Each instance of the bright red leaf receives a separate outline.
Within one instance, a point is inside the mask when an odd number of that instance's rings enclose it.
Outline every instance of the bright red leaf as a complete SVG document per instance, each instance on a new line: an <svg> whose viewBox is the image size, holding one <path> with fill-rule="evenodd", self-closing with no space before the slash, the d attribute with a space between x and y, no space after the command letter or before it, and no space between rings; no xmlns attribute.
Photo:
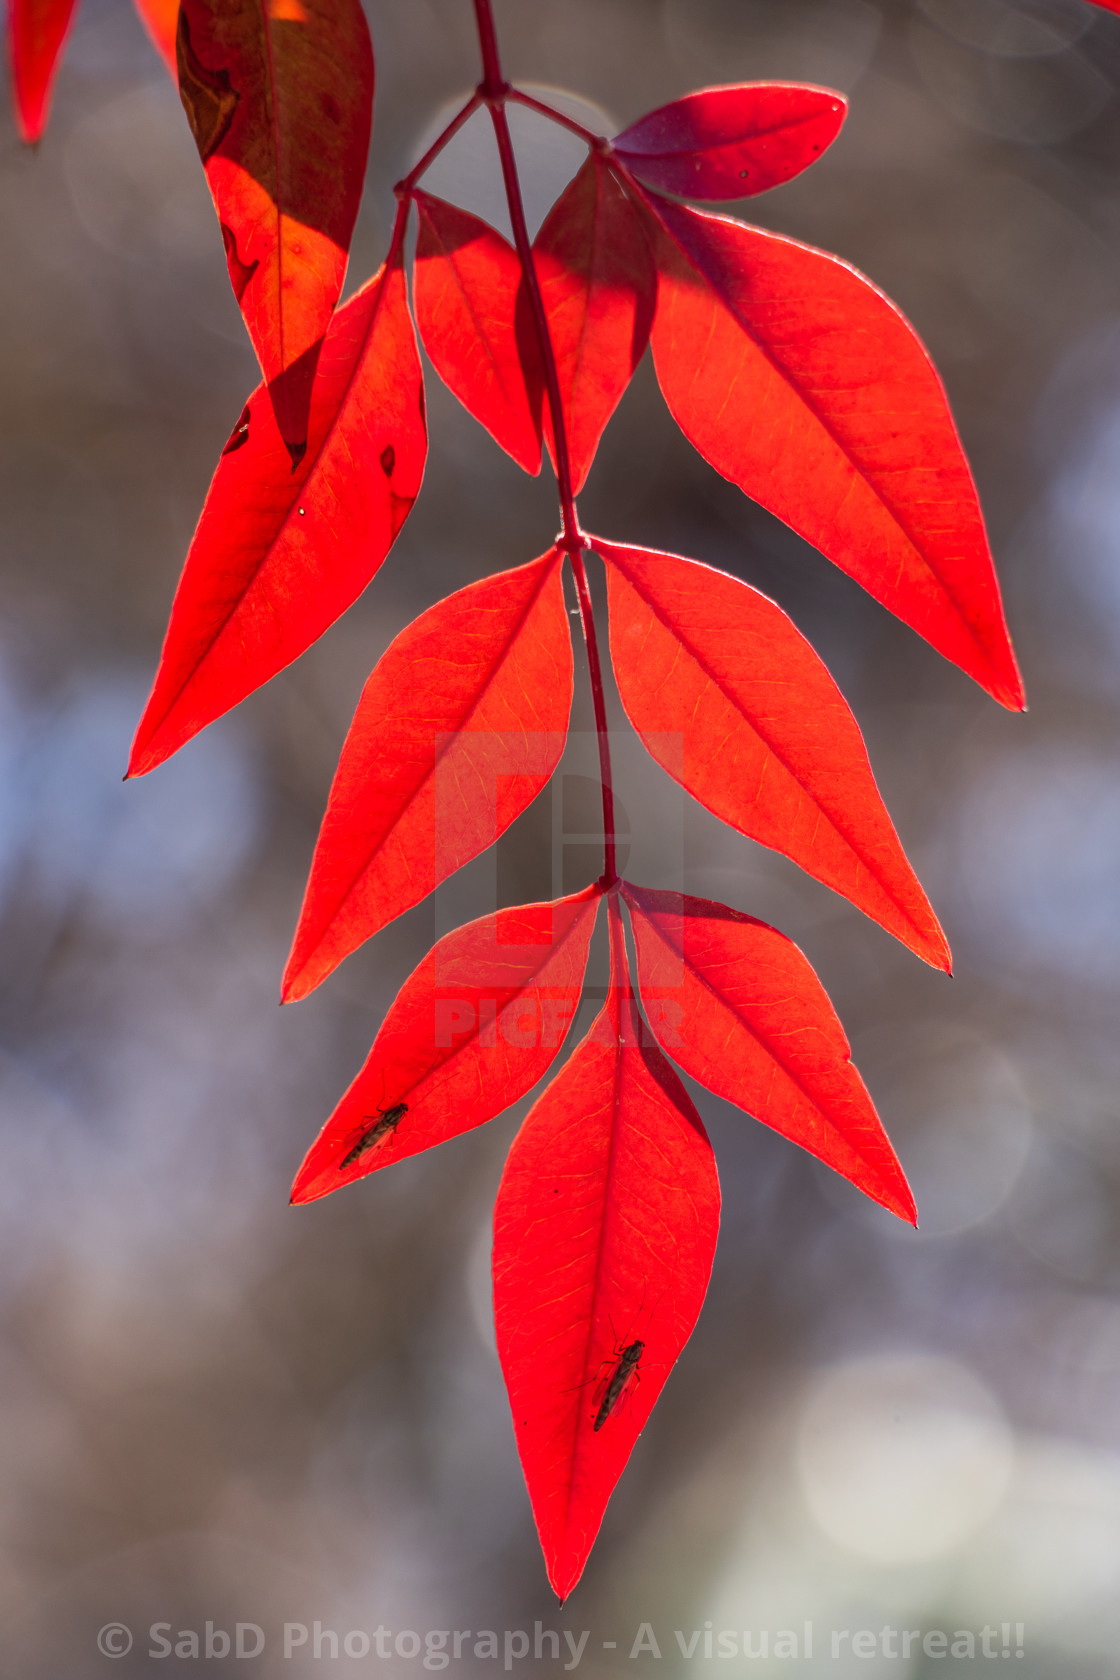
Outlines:
<svg viewBox="0 0 1120 1680"><path fill-rule="evenodd" d="M753 839L782 852L856 905L936 967L949 968L949 951L937 920L906 858L876 787L858 724L816 652L778 606L743 582L689 559L591 539L607 565L611 653L624 709L654 757L706 807Z"/></svg>
<svg viewBox="0 0 1120 1680"><path fill-rule="evenodd" d="M383 561L418 493L426 456L421 375L399 258L336 313L325 342L311 411L308 449L294 471L263 386L251 396L219 462L176 594L157 677L133 746L129 774L146 772L301 654L361 593Z"/></svg>
<svg viewBox="0 0 1120 1680"><path fill-rule="evenodd" d="M532 1108L509 1153L495 1208L493 1263L496 1332L518 1446L551 1583L562 1600L578 1582L611 1493L671 1369L694 1325L709 1281L718 1227L719 1191L714 1159L701 1121L675 1073L654 1045L642 1043L642 1023L630 994L617 903L611 900L612 984L605 1007L575 1053Z"/></svg>
<svg viewBox="0 0 1120 1680"><path fill-rule="evenodd" d="M848 1040L825 992L805 957L789 939L763 922L709 900L628 886L623 888L633 916L640 990L648 1018L663 1047L687 1073L821 1159L882 1205L911 1223L917 1222L913 1197L863 1081L851 1062Z"/></svg>
<svg viewBox="0 0 1120 1680"><path fill-rule="evenodd" d="M387 1014L366 1062L307 1155L292 1187L292 1202L309 1202L359 1178L486 1122L515 1102L541 1078L558 1053L577 1010L601 890L596 884L568 898L498 911L444 936L405 982ZM393 1115L400 1105L406 1110L391 1126L362 1146L384 1117Z"/></svg>
<svg viewBox="0 0 1120 1680"><path fill-rule="evenodd" d="M135 0L136 9L143 24L173 77L178 79L177 50L177 31L179 7L179 0Z"/></svg>
<svg viewBox="0 0 1120 1680"><path fill-rule="evenodd" d="M620 161L641 181L662 191L707 200L737 199L765 191L795 176L812 164L837 136L847 113L847 101L838 92L814 86L778 83L756 83L705 89L690 94L642 117L617 137L612 146Z"/></svg>
<svg viewBox="0 0 1120 1680"><path fill-rule="evenodd" d="M369 35L360 0L182 0L177 34L180 91L220 220L231 281L270 392L281 434L295 462L307 443L309 406L320 346L341 290L365 172L371 126L374 71Z"/></svg>
<svg viewBox="0 0 1120 1680"><path fill-rule="evenodd" d="M1020 709L1024 702L976 493L938 376L910 325L884 296L847 263L791 240L661 199L651 200L664 228L658 242L659 297L652 341L657 372L668 406L685 433L712 466L798 531L1005 705Z"/></svg>
<svg viewBox="0 0 1120 1680"><path fill-rule="evenodd" d="M302 998L373 933L431 892L440 881L494 842L548 781L563 751L572 697L573 659L561 581L561 554L556 550L529 564L473 583L422 614L393 641L367 682L344 745L318 841L283 988L285 1001Z"/></svg>
<svg viewBox="0 0 1120 1680"><path fill-rule="evenodd" d="M542 465L539 403L531 402L515 329L516 303L521 277L520 263L510 244L485 221L424 192L415 193L420 220L413 279L413 296L419 333L439 377L523 470L535 476ZM525 360L535 387L541 382L534 341Z"/></svg>
<svg viewBox="0 0 1120 1680"><path fill-rule="evenodd" d="M1104 9L1108 10L1115 13L1120 13L1120 0L1093 0L1093 3Z"/></svg>
<svg viewBox="0 0 1120 1680"><path fill-rule="evenodd" d="M564 412L574 493L582 488L603 431L646 348L655 305L656 274L642 222L600 154L593 153L550 211L534 243L533 253L554 354ZM524 295L517 322L526 366L531 367L536 342ZM543 430L551 454L555 457L550 413L538 380L535 393L543 408Z"/></svg>
<svg viewBox="0 0 1120 1680"><path fill-rule="evenodd" d="M47 123L53 86L65 41L73 20L76 0L8 0L7 34L14 110L18 131L23 142L34 143L40 139Z"/></svg>

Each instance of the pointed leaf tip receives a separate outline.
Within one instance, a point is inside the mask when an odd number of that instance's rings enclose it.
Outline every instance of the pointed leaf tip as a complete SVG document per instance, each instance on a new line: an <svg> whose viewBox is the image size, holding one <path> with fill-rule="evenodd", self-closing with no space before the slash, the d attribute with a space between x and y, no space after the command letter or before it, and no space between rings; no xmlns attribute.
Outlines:
<svg viewBox="0 0 1120 1680"><path fill-rule="evenodd" d="M719 1221L719 1185L710 1143L679 1079L652 1043L643 1044L641 1019L630 995L616 901L611 901L612 982L606 1005L577 1049L531 1110L509 1154L495 1206L493 1262L496 1334L522 1463L551 1584L563 1601L581 1576L611 1494L676 1358L695 1324L709 1280Z"/></svg>
<svg viewBox="0 0 1120 1680"><path fill-rule="evenodd" d="M805 84L753 83L699 90L647 114L617 137L613 144L616 155L634 177L661 191L704 200L738 199L764 192L792 178L816 161L838 135L847 113L848 101L837 91Z"/></svg>
<svg viewBox="0 0 1120 1680"><path fill-rule="evenodd" d="M306 442L312 378L286 378L323 338L340 295L365 173L371 126L375 67L361 0L299 0L299 5L229 5L220 0L182 0L178 16L177 59L180 93L222 227L231 282L272 397L284 442L297 446Z"/></svg>
<svg viewBox="0 0 1120 1680"><path fill-rule="evenodd" d="M322 349L312 406L309 449L294 467L262 385L249 398L219 460L177 589L156 679L132 748L129 774L144 774L303 653L354 601L381 566L419 492L427 451L420 364L407 306L402 266L398 260L384 267L335 315Z"/></svg>
<svg viewBox="0 0 1120 1680"><path fill-rule="evenodd" d="M639 984L647 1016L663 1048L691 1077L812 1153L890 1211L911 1224L917 1219L913 1195L861 1078L851 1061L848 1040L827 996L806 958L788 938L761 921L710 900L626 885L623 889L631 912L637 952Z"/></svg>
<svg viewBox="0 0 1120 1680"><path fill-rule="evenodd" d="M656 370L667 404L685 434L715 469L786 522L1006 706L1018 710L1024 697L976 492L937 372L909 322L872 283L840 259L776 234L647 194L659 271L658 307L651 338Z"/></svg>
<svg viewBox="0 0 1120 1680"><path fill-rule="evenodd" d="M558 900L497 911L444 936L405 982L389 1010L367 1060L306 1156L293 1186L293 1200L306 1202L492 1119L540 1080L558 1053L576 1013L601 891L595 886ZM400 1106L404 1111L381 1137L369 1136L377 1117Z"/></svg>
<svg viewBox="0 0 1120 1680"><path fill-rule="evenodd" d="M303 998L368 937L430 893L438 883L495 841L547 783L564 749L572 697L573 655L561 580L562 556L555 548L534 562L471 584L423 613L393 641L365 685L334 779L284 980L284 997Z"/></svg>
<svg viewBox="0 0 1120 1680"><path fill-rule="evenodd" d="M48 120L53 89L65 43L73 22L76 0L9 0L7 27L8 52L11 69L13 106L18 131L25 144L36 145L44 133Z"/></svg>
<svg viewBox="0 0 1120 1680"><path fill-rule="evenodd" d="M945 936L908 861L879 794L856 720L817 654L779 607L743 582L693 560L590 538L606 563L612 659L625 712L657 761L706 807L739 831L787 856L859 907L930 964L944 970L951 960Z"/></svg>

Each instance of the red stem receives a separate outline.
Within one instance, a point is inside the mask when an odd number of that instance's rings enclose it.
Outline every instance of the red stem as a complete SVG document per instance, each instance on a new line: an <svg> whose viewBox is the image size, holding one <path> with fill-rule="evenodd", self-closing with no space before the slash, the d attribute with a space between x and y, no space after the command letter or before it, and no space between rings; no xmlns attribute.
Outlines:
<svg viewBox="0 0 1120 1680"><path fill-rule="evenodd" d="M504 102L514 95L502 73L491 0L474 0L484 75L478 92L490 111L503 174L510 219L541 356L552 427L555 462L563 530L557 544L567 552L574 575L587 654L599 748L605 844L604 881L608 889L617 882L613 788L603 680L589 586L582 555L587 543L580 529L573 492L569 450L555 355L531 250L517 168Z"/></svg>
<svg viewBox="0 0 1120 1680"><path fill-rule="evenodd" d="M452 119L414 167L393 189L399 200L410 195L415 184L462 126L484 102L481 92L476 91L469 100Z"/></svg>

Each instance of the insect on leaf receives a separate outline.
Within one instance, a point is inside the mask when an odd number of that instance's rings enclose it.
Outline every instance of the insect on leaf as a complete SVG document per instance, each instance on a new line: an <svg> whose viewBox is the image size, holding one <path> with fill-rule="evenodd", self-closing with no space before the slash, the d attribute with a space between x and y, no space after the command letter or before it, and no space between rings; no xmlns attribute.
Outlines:
<svg viewBox="0 0 1120 1680"><path fill-rule="evenodd" d="M936 371L910 325L882 293L847 263L789 239L662 199L652 200L663 231L658 241L659 299L651 340L658 377L669 408L687 436L717 470L793 527L1007 707L1021 710L1024 699L974 485Z"/></svg>
<svg viewBox="0 0 1120 1680"><path fill-rule="evenodd" d="M535 390L541 385L535 339L526 347L524 364L515 329L516 300L522 272L515 251L501 235L480 218L419 190L415 195L420 221L413 277L413 296L419 334L441 380L525 471L536 476L542 462L539 401L531 402L526 383L526 366Z"/></svg>
<svg viewBox="0 0 1120 1680"><path fill-rule="evenodd" d="M789 939L763 922L709 900L629 886L623 888L633 917L640 990L647 1015L660 1042L680 1067L718 1095L734 1103L821 1159L899 1217L915 1223L915 1201L860 1075L850 1061L850 1046L828 997L805 957Z"/></svg>
<svg viewBox="0 0 1120 1680"><path fill-rule="evenodd" d="M703 89L655 110L633 124L613 141L614 153L635 177L660 191L709 200L737 199L766 191L795 176L813 163L837 136L847 113L847 101L837 92L816 86L776 83L759 83Z"/></svg>
<svg viewBox="0 0 1120 1680"><path fill-rule="evenodd" d="M309 447L294 471L263 386L252 394L218 464L176 594L156 680L134 742L129 774L144 773L170 756L180 745L294 660L350 606L380 567L418 493L427 453L421 373L399 259L381 270L333 319L324 347L310 416Z"/></svg>
<svg viewBox="0 0 1120 1680"><path fill-rule="evenodd" d="M509 1153L495 1208L493 1263L496 1332L518 1446L551 1583L563 1600L578 1581L612 1491L674 1363L695 1324L709 1280L718 1229L719 1191L714 1159L702 1123L676 1074L653 1044L642 1044L642 1022L630 993L617 902L611 901L612 982L606 1004L586 1037L532 1108Z"/></svg>
<svg viewBox="0 0 1120 1680"><path fill-rule="evenodd" d="M20 138L27 143L38 142L46 128L54 83L65 41L73 21L76 0L9 0L7 24L8 53L11 70L13 107Z"/></svg>
<svg viewBox="0 0 1120 1680"><path fill-rule="evenodd" d="M371 126L374 70L369 34L360 0L181 0L177 46L180 91L220 221L231 282L272 397L280 432L295 462L306 447L311 391L322 341L341 290L365 172Z"/></svg>
<svg viewBox="0 0 1120 1680"><path fill-rule="evenodd" d="M565 419L574 493L582 488L604 429L644 353L648 341L656 297L656 273L641 220L601 156L593 153L550 211L534 243L533 254L556 364ZM524 293L518 310L518 331L526 367L532 367L536 339ZM555 457L551 418L538 376L535 392L537 404L543 404L543 430L550 452Z"/></svg>
<svg viewBox="0 0 1120 1680"><path fill-rule="evenodd" d="M555 549L534 562L469 585L422 614L393 641L368 680L346 739L321 828L283 988L286 1002L307 995L349 953L498 838L548 781L563 750L572 698L573 657L561 582L561 553Z"/></svg>
<svg viewBox="0 0 1120 1680"><path fill-rule="evenodd" d="M177 57L177 35L179 0L135 0L136 10L145 28L173 78L177 81L178 74Z"/></svg>
<svg viewBox="0 0 1120 1680"><path fill-rule="evenodd" d="M589 539L606 562L612 659L624 708L654 757L706 807L746 835L783 853L859 907L931 964L947 970L950 959L943 933L904 853L877 789L858 724L815 651L777 605L744 583L690 559ZM682 743L679 757L668 744L674 737Z"/></svg>
<svg viewBox="0 0 1120 1680"><path fill-rule="evenodd" d="M601 891L597 885L556 901L501 910L458 929L441 939L405 982L389 1010L367 1060L306 1157L293 1186L292 1201L308 1202L358 1178L492 1119L532 1087L556 1057L578 1006ZM392 1139L342 1165L378 1114L404 1103L408 1111L393 1128Z"/></svg>

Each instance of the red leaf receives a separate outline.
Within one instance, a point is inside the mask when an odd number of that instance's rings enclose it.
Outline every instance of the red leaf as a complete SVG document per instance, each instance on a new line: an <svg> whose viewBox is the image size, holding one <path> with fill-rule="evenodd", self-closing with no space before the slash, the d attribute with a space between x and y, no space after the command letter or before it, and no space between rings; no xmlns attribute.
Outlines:
<svg viewBox="0 0 1120 1680"><path fill-rule="evenodd" d="M162 762L184 742L294 660L351 605L379 568L418 494L426 453L420 366L405 297L400 259L374 277L333 319L324 346L311 412L308 450L294 472L262 385L251 396L218 464L177 592L155 684L133 745L129 774L139 774Z"/></svg>
<svg viewBox="0 0 1120 1680"><path fill-rule="evenodd" d="M707 200L737 199L769 190L803 171L834 141L847 114L847 100L835 91L814 86L778 83L756 83L699 90L647 114L613 141L614 152L635 177L662 191Z"/></svg>
<svg viewBox="0 0 1120 1680"><path fill-rule="evenodd" d="M1092 2L1102 8L1114 13L1120 13L1120 0L1092 0Z"/></svg>
<svg viewBox="0 0 1120 1680"><path fill-rule="evenodd" d="M591 539L607 564L611 652L623 706L654 757L708 809L750 837L781 852L850 900L934 966L949 968L949 950L935 916L906 858L875 784L858 725L821 660L778 606L739 580L689 559Z"/></svg>
<svg viewBox="0 0 1120 1680"><path fill-rule="evenodd" d="M623 889L632 912L641 992L647 1015L663 1047L687 1073L821 1159L899 1217L916 1224L914 1199L869 1095L850 1059L850 1046L825 991L802 953L783 935L765 923L710 900L627 886Z"/></svg>
<svg viewBox="0 0 1120 1680"><path fill-rule="evenodd" d="M53 86L65 41L73 20L76 0L9 0L7 28L14 110L18 132L25 143L35 143L41 138L47 123Z"/></svg>
<svg viewBox="0 0 1120 1680"><path fill-rule="evenodd" d="M496 1203L493 1262L497 1338L521 1459L552 1586L563 1600L578 1582L609 1498L668 1374L695 1324L709 1280L718 1227L719 1192L714 1160L703 1126L679 1080L654 1045L641 1043L641 1022L630 994L617 903L611 900L612 984L605 1007L571 1058L533 1107L510 1151Z"/></svg>
<svg viewBox="0 0 1120 1680"><path fill-rule="evenodd" d="M652 341L657 372L668 406L686 434L712 466L798 531L1010 709L1025 704L976 494L937 374L912 329L894 306L861 275L839 259L770 233L657 198L656 213L669 233L658 240L659 300Z"/></svg>
<svg viewBox="0 0 1120 1680"><path fill-rule="evenodd" d="M432 891L437 883L494 842L548 781L563 751L572 696L573 659L561 581L561 553L555 549L528 565L475 582L423 613L394 640L369 678L343 748L318 841L283 988L285 1002L305 996L368 937Z"/></svg>
<svg viewBox="0 0 1120 1680"><path fill-rule="evenodd" d="M420 220L412 287L417 323L424 346L440 378L472 414L525 471L536 476L542 463L539 415L530 400L515 331L515 308L522 273L516 253L502 236L482 220L422 191L414 193ZM539 386L539 364L534 343L526 363Z"/></svg>
<svg viewBox="0 0 1120 1680"><path fill-rule="evenodd" d="M135 0L136 9L144 26L174 79L178 80L177 51L177 35L179 0Z"/></svg>
<svg viewBox="0 0 1120 1680"><path fill-rule="evenodd" d="M443 937L401 988L377 1036L369 1057L308 1153L293 1185L292 1202L309 1202L361 1177L488 1121L516 1101L540 1079L557 1055L577 1009L601 890L597 884L567 898L498 911ZM405 1112L360 1155L343 1165L382 1118L403 1105Z"/></svg>
<svg viewBox="0 0 1120 1680"><path fill-rule="evenodd" d="M551 210L534 243L533 254L555 356L566 425L574 493L582 488L602 433L646 348L656 299L656 274L641 221L601 156L593 153ZM517 327L528 367L535 338L523 296ZM555 456L550 412L544 403L543 426L551 455Z"/></svg>
<svg viewBox="0 0 1120 1680"><path fill-rule="evenodd" d="M273 400L280 432L295 462L306 446L311 392L320 346L341 290L364 177L371 125L374 71L368 30L360 0L181 0L177 45L180 90L221 224L231 281Z"/></svg>

